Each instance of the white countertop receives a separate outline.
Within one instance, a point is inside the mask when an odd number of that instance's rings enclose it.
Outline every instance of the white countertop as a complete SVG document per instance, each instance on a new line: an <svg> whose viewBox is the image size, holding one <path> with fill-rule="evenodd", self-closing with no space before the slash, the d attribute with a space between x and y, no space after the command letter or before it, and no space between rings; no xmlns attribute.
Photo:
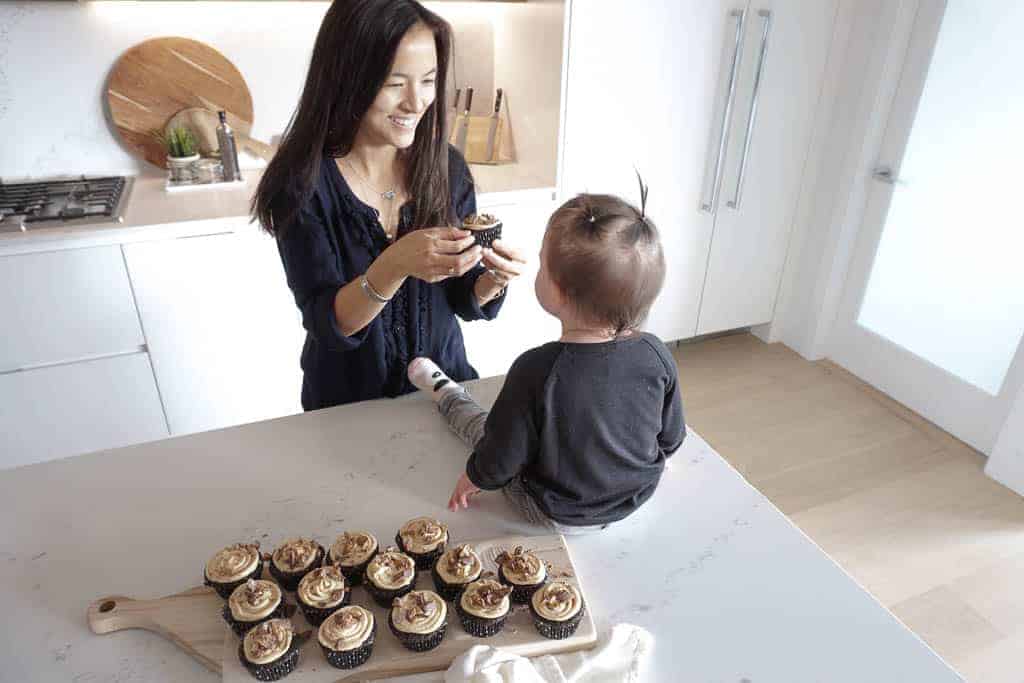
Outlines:
<svg viewBox="0 0 1024 683"><path fill-rule="evenodd" d="M199 585L207 555L228 543L256 538L269 548L289 535L306 534L326 543L344 528L365 528L386 538L411 516L432 515L449 524L456 539L530 533L499 494L483 494L470 512L450 513L444 508L452 485L463 466L466 453L424 396L416 395L397 400L358 404L0 472L0 494L5 513L0 520L0 589L4 606L0 658L3 680L208 680L218 678L159 635L137 630L98 636L89 633L84 614L89 601L110 593L152 599ZM630 518L597 536L567 540L600 630L620 621L640 624L656 636L651 680L718 682L949 682L963 680L847 575L695 434L673 458L653 499ZM491 403L500 381L483 380L473 390L484 405Z"/></svg>

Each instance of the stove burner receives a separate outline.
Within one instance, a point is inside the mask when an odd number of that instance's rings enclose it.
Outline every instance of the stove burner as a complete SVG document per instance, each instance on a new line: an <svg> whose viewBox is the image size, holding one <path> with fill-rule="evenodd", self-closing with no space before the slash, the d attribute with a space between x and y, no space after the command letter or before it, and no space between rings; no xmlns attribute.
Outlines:
<svg viewBox="0 0 1024 683"><path fill-rule="evenodd" d="M59 179L44 181L17 183L0 183L0 223L3 231L24 230L29 228L57 226L72 222L104 222L119 221L131 181L123 177L110 177L88 178L83 176L77 179Z"/></svg>

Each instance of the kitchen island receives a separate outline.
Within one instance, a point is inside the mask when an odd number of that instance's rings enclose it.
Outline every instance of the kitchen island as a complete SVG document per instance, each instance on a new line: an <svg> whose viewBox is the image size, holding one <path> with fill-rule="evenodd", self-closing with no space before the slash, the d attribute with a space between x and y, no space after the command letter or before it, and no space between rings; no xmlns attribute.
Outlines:
<svg viewBox="0 0 1024 683"><path fill-rule="evenodd" d="M288 536L309 535L327 544L342 530L362 528L386 539L411 516L432 515L449 524L454 540L541 532L520 522L499 494L481 494L470 510L451 514L445 507L452 485L464 465L466 449L448 432L426 396L357 404L18 468L0 472L0 494L5 510L0 527L0 581L3 599L2 681L215 680L219 678L165 639L143 630L96 636L88 631L84 613L90 601L111 593L147 599L173 594L201 583L203 566L209 555L228 543L258 539L267 550ZM599 630L621 621L644 625L656 638L650 670L652 681L847 682L891 681L939 683L963 680L818 548L696 435L692 433L672 460L654 497L636 514L597 536L567 539ZM474 382L472 391L485 406L494 400L500 380Z"/></svg>

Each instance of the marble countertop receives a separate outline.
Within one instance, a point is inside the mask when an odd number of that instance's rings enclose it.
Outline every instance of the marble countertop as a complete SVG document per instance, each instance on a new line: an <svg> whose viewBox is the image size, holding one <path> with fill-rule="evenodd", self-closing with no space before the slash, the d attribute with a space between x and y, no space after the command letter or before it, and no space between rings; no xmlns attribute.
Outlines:
<svg viewBox="0 0 1024 683"><path fill-rule="evenodd" d="M471 510L452 514L444 507L452 485L464 465L466 450L446 429L426 397L415 395L401 399L352 405L0 472L0 495L6 513L0 519L0 587L4 608L0 657L4 679L77 681L218 680L216 676L157 634L134 630L99 636L89 633L84 614L90 601L109 593L152 599L199 585L207 556L227 543L257 538L268 548L290 535L305 534L327 543L345 528L365 528L385 538L412 516L432 515L449 524L455 539L537 532L519 521L500 494L483 494ZM648 628L656 637L650 680L717 682L842 682L891 681L939 683L963 680L818 548L694 433L670 462L656 494L639 512L597 536L567 539L600 630L623 620ZM500 379L477 382L472 391L485 406L494 400Z"/></svg>

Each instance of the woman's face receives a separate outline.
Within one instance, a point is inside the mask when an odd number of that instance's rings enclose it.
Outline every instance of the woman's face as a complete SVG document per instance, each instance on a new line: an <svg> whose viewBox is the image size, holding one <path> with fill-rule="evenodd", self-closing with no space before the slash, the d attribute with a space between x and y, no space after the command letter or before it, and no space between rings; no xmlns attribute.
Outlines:
<svg viewBox="0 0 1024 683"><path fill-rule="evenodd" d="M422 116L435 100L436 94L437 58L433 32L425 25L417 24L408 30L400 42L388 76L360 124L359 134L370 144L388 144L400 149L409 148L414 141L416 128Z"/></svg>

